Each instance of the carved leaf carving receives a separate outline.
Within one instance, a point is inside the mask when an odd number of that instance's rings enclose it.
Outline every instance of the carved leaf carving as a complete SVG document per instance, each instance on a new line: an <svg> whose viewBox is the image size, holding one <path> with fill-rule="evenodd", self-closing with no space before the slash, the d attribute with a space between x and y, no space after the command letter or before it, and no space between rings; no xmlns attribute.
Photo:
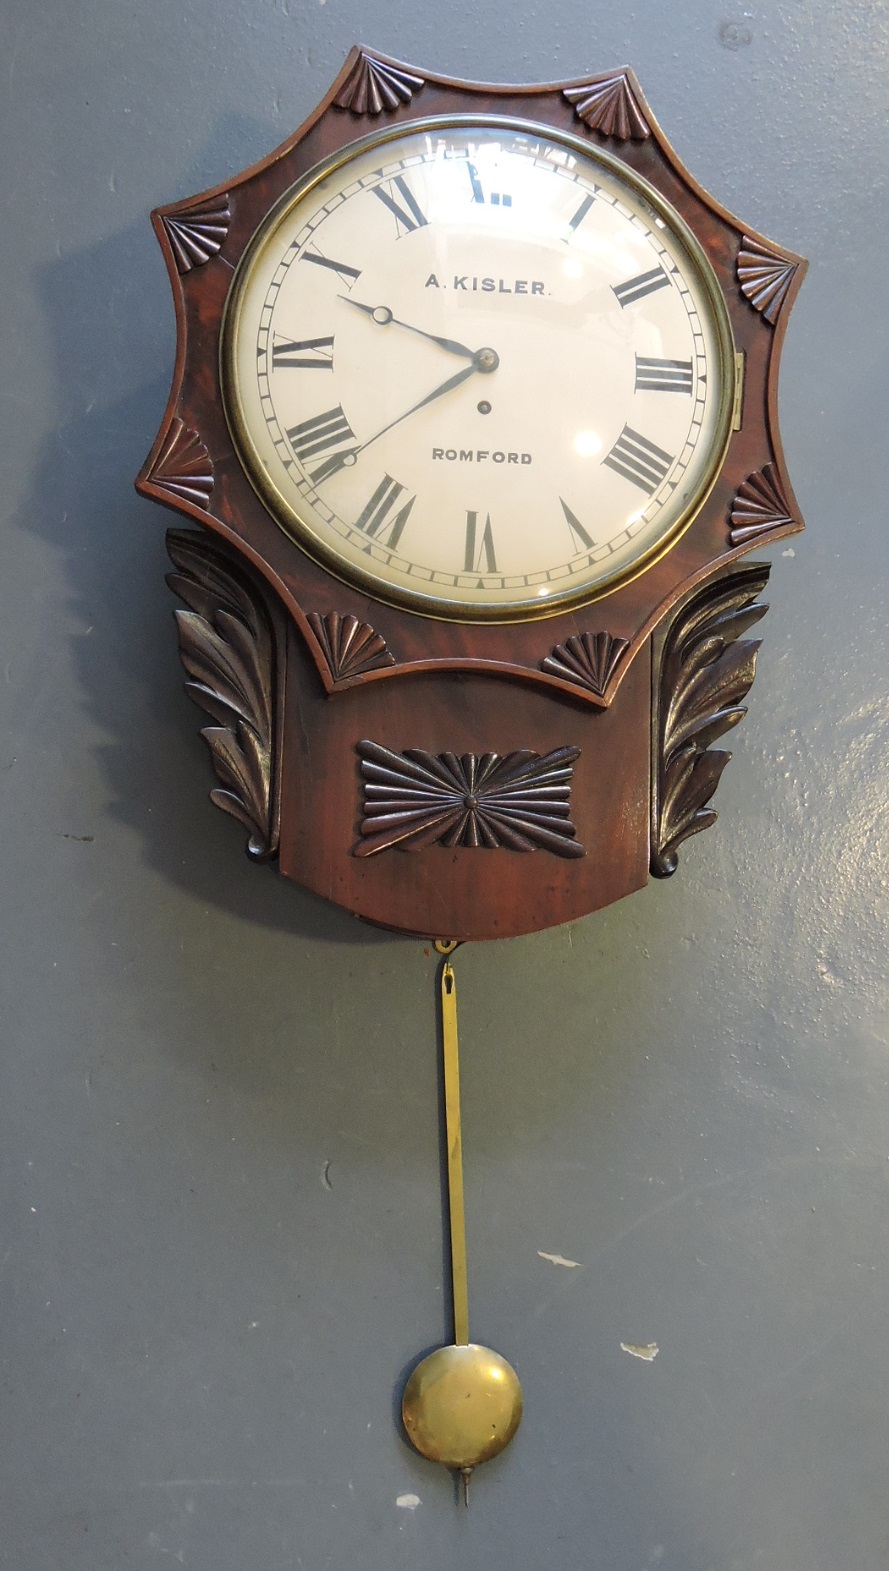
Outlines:
<svg viewBox="0 0 889 1571"><path fill-rule="evenodd" d="M321 646L332 678L336 681L396 663L383 638L369 624L361 622L354 616L331 612L322 616L313 611L307 619Z"/></svg>
<svg viewBox="0 0 889 1571"><path fill-rule="evenodd" d="M167 551L177 571L166 577L170 588L190 609L176 611L180 656L186 675L186 692L218 724L202 729L221 788L210 791L211 801L246 826L249 836L247 850L252 859L265 860L277 851L277 815L273 797L274 715L274 638L266 609L254 585L223 554L195 532L168 530Z"/></svg>
<svg viewBox="0 0 889 1571"><path fill-rule="evenodd" d="M607 632L574 634L565 643L555 646L551 654L540 663L543 671L591 691L599 696L603 695L612 676L629 644L625 638L615 638Z"/></svg>
<svg viewBox="0 0 889 1571"><path fill-rule="evenodd" d="M775 324L798 266L759 241L744 235L737 261L737 273L742 292L754 308L761 313L770 324Z"/></svg>
<svg viewBox="0 0 889 1571"><path fill-rule="evenodd" d="M769 564L754 564L708 585L679 612L670 629L663 650L660 673L651 870L655 876L669 876L677 869L679 844L714 823L718 814L707 806L731 754L723 750L708 751L715 740L740 722L747 710L740 705L752 685L759 642L740 637L766 613L767 606L756 602L769 577Z"/></svg>
<svg viewBox="0 0 889 1571"><path fill-rule="evenodd" d="M357 115L378 115L385 110L391 112L403 103L409 103L414 93L426 85L423 78L379 60L362 52L335 101L336 106Z"/></svg>
<svg viewBox="0 0 889 1571"><path fill-rule="evenodd" d="M166 440L148 477L153 483L179 498L206 509L213 486L213 467L206 447L195 430L187 427L179 417L174 417Z"/></svg>
<svg viewBox="0 0 889 1571"><path fill-rule="evenodd" d="M576 858L585 855L569 816L573 764L581 754L579 748L563 747L544 755L525 750L506 754L434 754L415 748L399 754L367 740L357 744L364 781L364 814L354 855L369 856L391 847L413 851L437 842L449 847L503 848L525 852L544 848L560 856Z"/></svg>
<svg viewBox="0 0 889 1571"><path fill-rule="evenodd" d="M779 483L775 465L769 462L762 470L750 475L736 493L731 512L731 542L737 545L756 538L774 528L797 522L790 512Z"/></svg>
<svg viewBox="0 0 889 1571"><path fill-rule="evenodd" d="M224 194L198 205L170 214L162 214L162 221L177 263L178 270L182 275L205 263L220 250L227 236L231 219L229 196Z"/></svg>
<svg viewBox="0 0 889 1571"><path fill-rule="evenodd" d="M643 140L649 136L650 129L633 90L625 73L621 72L579 86L563 89L563 96L574 105L576 114L590 128L620 140Z"/></svg>

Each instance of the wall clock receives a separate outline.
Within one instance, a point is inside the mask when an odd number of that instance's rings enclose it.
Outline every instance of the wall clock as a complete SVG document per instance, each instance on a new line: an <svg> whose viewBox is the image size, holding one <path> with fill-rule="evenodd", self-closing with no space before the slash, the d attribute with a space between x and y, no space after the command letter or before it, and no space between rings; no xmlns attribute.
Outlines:
<svg viewBox="0 0 889 1571"><path fill-rule="evenodd" d="M762 615L768 568L746 553L802 528L777 432L777 366L786 320L806 263L731 217L682 167L628 70L543 86L501 87L460 82L355 48L321 105L282 147L236 180L153 214L177 302L178 350L169 404L137 488L201 526L167 534L188 692L214 721L204 731L219 782L212 799L247 828L249 854L368 920L450 943L525 933L581 916L676 870L680 843L716 819L709 803L730 754L711 745L742 718L758 645L743 635ZM477 1369L482 1439L441 1454L441 1367L405 1403L414 1443L465 1472L487 1454L494 1387L509 1393L496 1421L498 1450L521 1412L511 1370ZM457 1342L467 1348L459 1159L451 1169ZM452 1046L450 1149L459 1155L454 976L448 964L442 974L446 1048ZM422 1429L434 1409L434 1444Z"/></svg>

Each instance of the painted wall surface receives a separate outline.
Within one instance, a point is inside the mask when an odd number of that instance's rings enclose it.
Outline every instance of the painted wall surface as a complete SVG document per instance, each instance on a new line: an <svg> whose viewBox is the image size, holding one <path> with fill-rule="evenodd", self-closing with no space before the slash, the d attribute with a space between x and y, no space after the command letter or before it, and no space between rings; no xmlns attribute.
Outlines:
<svg viewBox="0 0 889 1571"><path fill-rule="evenodd" d="M603 4L406 0L5 1L2 73L2 640L3 994L0 1563L14 1571L264 1571L487 1567L494 1571L882 1571L889 1557L889 1027L887 981L886 435L889 11L865 0ZM421 65L480 78L540 81L632 63L663 126L696 176L742 218L813 260L786 339L781 408L787 458L809 529L776 557L758 676L718 797L719 825L687 846L678 876L566 930L459 953L473 1328L517 1363L526 1391L526 1422L511 1450L477 1477L470 1513L457 1509L449 1479L407 1448L395 1418L402 1371L446 1335L432 958L421 945L373 931L245 861L240 832L208 804L209 766L181 682L164 573L164 515L131 490L166 403L175 336L168 282L146 213L235 173L276 145L313 108L356 38ZM654 1363L627 1355L620 1343L659 1344Z"/></svg>

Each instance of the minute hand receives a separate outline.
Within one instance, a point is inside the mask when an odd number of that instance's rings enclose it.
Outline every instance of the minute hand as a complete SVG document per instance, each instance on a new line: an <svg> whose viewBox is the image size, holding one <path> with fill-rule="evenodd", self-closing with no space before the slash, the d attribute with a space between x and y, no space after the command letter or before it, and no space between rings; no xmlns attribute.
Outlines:
<svg viewBox="0 0 889 1571"><path fill-rule="evenodd" d="M477 363L477 357L474 356L473 363L455 374L418 402L379 430L370 438L354 450L356 456L387 432L417 411L459 386L483 367Z"/></svg>
<svg viewBox="0 0 889 1571"><path fill-rule="evenodd" d="M311 477L316 485L346 467L353 465L360 454L387 432L416 412L456 388L477 372L486 373L494 371L499 364L499 357L493 349L485 347L474 353L472 364L459 371L414 405L390 422L361 444L329 458Z"/></svg>

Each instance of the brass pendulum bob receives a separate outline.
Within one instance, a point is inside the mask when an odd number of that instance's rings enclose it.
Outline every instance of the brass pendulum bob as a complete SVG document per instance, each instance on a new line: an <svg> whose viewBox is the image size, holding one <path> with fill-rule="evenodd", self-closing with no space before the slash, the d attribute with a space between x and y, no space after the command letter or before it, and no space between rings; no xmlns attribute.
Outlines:
<svg viewBox="0 0 889 1571"><path fill-rule="evenodd" d="M513 1437L521 1421L523 1401L519 1379L511 1366L497 1351L469 1341L467 1275L459 1082L456 983L452 965L446 960L441 973L441 997L451 1257L455 1344L439 1348L419 1362L408 1379L402 1402L402 1418L408 1438L421 1454L461 1474L466 1506L469 1501L469 1480L474 1467L500 1453Z"/></svg>

